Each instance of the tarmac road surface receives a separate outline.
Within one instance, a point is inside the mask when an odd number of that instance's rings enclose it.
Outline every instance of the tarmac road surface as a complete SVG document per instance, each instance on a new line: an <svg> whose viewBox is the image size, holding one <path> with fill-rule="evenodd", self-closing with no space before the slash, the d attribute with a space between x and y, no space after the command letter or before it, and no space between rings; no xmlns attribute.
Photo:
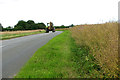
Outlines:
<svg viewBox="0 0 120 80"><path fill-rule="evenodd" d="M57 31L53 33L52 32L48 33L44 33L33 35L21 37L7 40L3 40L2 42L2 46L1 44L0 48L2 48L2 78L12 78L18 73L20 69L32 56L35 52L39 48L46 44L48 41L57 35L60 35L58 34L62 33L62 31Z"/></svg>

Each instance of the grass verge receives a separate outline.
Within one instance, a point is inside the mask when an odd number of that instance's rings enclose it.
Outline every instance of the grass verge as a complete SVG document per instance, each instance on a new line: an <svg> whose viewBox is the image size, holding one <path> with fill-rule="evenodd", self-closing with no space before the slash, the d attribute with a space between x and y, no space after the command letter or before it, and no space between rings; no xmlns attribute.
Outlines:
<svg viewBox="0 0 120 80"><path fill-rule="evenodd" d="M7 34L0 34L0 40L4 40L13 38L25 36L36 34L43 33L46 31L37 31L35 32L31 32L23 33L25 32L21 33L17 33L9 34L11 33Z"/></svg>
<svg viewBox="0 0 120 80"><path fill-rule="evenodd" d="M75 40L71 37L71 34L69 30L65 31L61 34L55 37L51 40L45 45L42 48L38 49L31 59L30 59L15 77L16 78L92 78L99 77L99 75L101 71L100 67L95 63L95 58L90 54L89 53L89 47L85 46L86 45L82 46L75 44Z"/></svg>
<svg viewBox="0 0 120 80"><path fill-rule="evenodd" d="M72 58L70 47L72 46L71 39L70 32L68 31L66 31L64 32L59 35L55 37L51 40L45 45L41 48L37 50L35 54L33 56L20 71L15 78L64 78L73 77L77 77L77 75L75 71L73 65L74 67L74 63L71 60L71 56Z"/></svg>

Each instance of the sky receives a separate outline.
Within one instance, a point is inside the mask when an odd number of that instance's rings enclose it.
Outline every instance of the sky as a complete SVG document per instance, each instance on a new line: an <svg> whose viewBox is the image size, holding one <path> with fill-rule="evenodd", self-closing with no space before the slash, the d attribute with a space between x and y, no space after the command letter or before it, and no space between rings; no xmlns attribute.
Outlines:
<svg viewBox="0 0 120 80"><path fill-rule="evenodd" d="M12 26L16 25L19 20L23 20L25 21L30 20L34 20L36 23L41 22L45 23L46 24L51 21L54 25L58 26L63 25L67 26L72 24L76 25L85 24L94 24L107 22L112 21L117 21L118 19L118 3L120 0L0 0L0 22L4 28L5 27Z"/></svg>

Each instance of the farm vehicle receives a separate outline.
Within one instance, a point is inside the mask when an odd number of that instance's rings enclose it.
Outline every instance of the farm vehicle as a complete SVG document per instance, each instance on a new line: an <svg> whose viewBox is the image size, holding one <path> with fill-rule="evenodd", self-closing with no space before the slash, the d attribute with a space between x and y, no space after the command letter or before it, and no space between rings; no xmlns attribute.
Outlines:
<svg viewBox="0 0 120 80"><path fill-rule="evenodd" d="M48 22L45 30L46 30L46 33L49 33L49 31L55 32L55 27L54 27L52 22L49 23Z"/></svg>

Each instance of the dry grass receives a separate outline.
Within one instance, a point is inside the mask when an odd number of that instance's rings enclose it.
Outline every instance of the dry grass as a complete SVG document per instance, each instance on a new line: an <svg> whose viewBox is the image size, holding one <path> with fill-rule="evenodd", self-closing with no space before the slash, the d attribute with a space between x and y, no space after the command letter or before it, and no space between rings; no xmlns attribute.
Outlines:
<svg viewBox="0 0 120 80"><path fill-rule="evenodd" d="M15 34L26 33L33 32L42 31L44 30L40 29L38 30L31 30L19 31L8 31L0 32L0 34Z"/></svg>
<svg viewBox="0 0 120 80"><path fill-rule="evenodd" d="M74 39L75 38L77 44L80 45L86 45L90 47L90 54L94 54L93 55L96 59L104 72L103 73L102 75L106 74L107 76L112 77L118 77L118 72L117 74L118 68L118 64L117 66L118 58L118 23L116 22L112 22L110 23L101 24L87 25L82 25L74 27L70 29L72 31L72 35Z"/></svg>
<svg viewBox="0 0 120 80"><path fill-rule="evenodd" d="M46 31L44 30L26 30L24 31L10 31L0 32L0 40L10 39L13 38L25 36L36 34L42 33Z"/></svg>

